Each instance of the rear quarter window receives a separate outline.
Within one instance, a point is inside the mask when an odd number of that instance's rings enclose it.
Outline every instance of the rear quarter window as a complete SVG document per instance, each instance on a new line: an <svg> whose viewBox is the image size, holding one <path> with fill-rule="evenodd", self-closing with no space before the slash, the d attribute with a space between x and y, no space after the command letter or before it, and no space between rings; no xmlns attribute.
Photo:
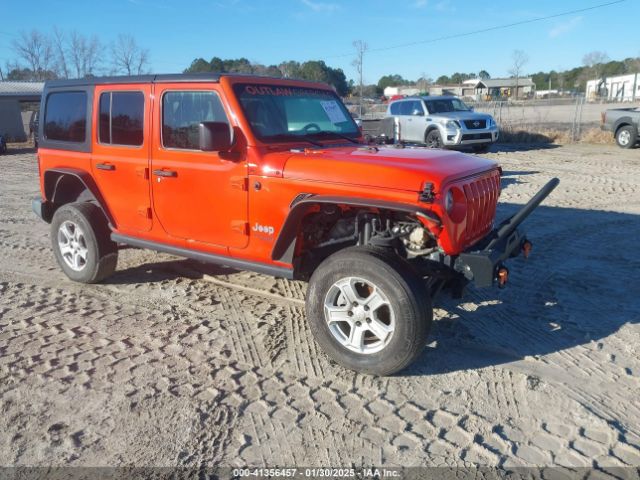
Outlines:
<svg viewBox="0 0 640 480"><path fill-rule="evenodd" d="M400 104L403 102L394 102L396 103L392 103L390 107L390 113L393 115L400 115Z"/></svg>
<svg viewBox="0 0 640 480"><path fill-rule="evenodd" d="M86 92L78 91L53 92L47 96L44 123L44 137L49 140L80 143L85 142L87 126L87 96Z"/></svg>
<svg viewBox="0 0 640 480"><path fill-rule="evenodd" d="M106 92L101 94L99 106L99 141L104 144L109 144L127 146L139 146L143 145L144 109L144 94L140 92Z"/></svg>

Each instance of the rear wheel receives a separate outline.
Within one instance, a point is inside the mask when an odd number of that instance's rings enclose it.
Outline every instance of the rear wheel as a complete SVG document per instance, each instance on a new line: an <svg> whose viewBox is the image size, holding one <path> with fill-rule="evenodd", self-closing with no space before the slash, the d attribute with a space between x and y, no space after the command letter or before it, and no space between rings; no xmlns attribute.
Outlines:
<svg viewBox="0 0 640 480"><path fill-rule="evenodd" d="M351 247L338 252L326 259L316 270L310 280L306 303L307 315L311 330L317 342L330 357L342 366L363 373L379 375L389 375L403 369L415 360L424 347L432 319L432 309L429 294L421 278L405 261L386 251L363 247Z"/></svg>
<svg viewBox="0 0 640 480"><path fill-rule="evenodd" d="M636 132L632 126L628 125L626 126L620 127L616 133L616 142L619 147L627 149L634 148L637 141Z"/></svg>
<svg viewBox="0 0 640 480"><path fill-rule="evenodd" d="M97 283L114 273L117 263L117 245L110 240L110 230L103 212L95 205L89 202L68 204L59 208L54 214L51 225L52 244L56 260L66 275L72 280L83 283Z"/></svg>
<svg viewBox="0 0 640 480"><path fill-rule="evenodd" d="M442 143L442 139L439 130L433 129L426 134L425 141L426 146L430 148L442 148L443 144Z"/></svg>

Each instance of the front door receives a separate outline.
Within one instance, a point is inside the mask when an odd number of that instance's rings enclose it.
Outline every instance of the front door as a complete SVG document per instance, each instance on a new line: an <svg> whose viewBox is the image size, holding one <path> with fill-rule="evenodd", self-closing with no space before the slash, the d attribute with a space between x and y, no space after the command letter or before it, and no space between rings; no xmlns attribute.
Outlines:
<svg viewBox="0 0 640 480"><path fill-rule="evenodd" d="M93 176L119 231L124 233L150 230L152 225L149 180L149 138L151 114L150 97L151 85L122 86L98 85L95 90L93 110L95 117L93 133L95 139L91 158Z"/></svg>
<svg viewBox="0 0 640 480"><path fill-rule="evenodd" d="M153 119L160 128L154 128L154 144L152 150L151 178L154 210L163 229L172 237L227 247L244 248L248 242L248 193L246 189L247 166L244 154L239 156L215 152L207 152L199 150L199 136L198 129L201 122L229 122L216 85L205 85L201 84L155 85L154 95L157 102Z"/></svg>

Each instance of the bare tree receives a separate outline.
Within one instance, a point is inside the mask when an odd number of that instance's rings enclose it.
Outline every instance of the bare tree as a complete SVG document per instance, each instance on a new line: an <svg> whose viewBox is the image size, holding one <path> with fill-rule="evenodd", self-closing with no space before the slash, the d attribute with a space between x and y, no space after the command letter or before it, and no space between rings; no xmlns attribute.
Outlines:
<svg viewBox="0 0 640 480"><path fill-rule="evenodd" d="M111 48L113 66L116 73L124 73L128 75L141 74L145 71L148 65L148 60L149 54L148 50L141 48L131 35L121 34Z"/></svg>
<svg viewBox="0 0 640 480"><path fill-rule="evenodd" d="M356 57L353 61L352 64L356 69L359 76L359 95L360 99L359 104L359 115L361 119L363 112L363 90L364 86L363 81L363 64L364 56L368 48L367 43L361 40L353 41L353 45L356 50Z"/></svg>
<svg viewBox="0 0 640 480"><path fill-rule="evenodd" d="M12 46L18 58L24 61L32 71L36 80L43 80L51 76L52 70L54 66L54 48L53 50L51 39L37 30L33 30L29 33L22 31L17 39L12 41Z"/></svg>
<svg viewBox="0 0 640 480"><path fill-rule="evenodd" d="M512 54L512 66L509 72L516 80L515 89L515 98L517 99L519 95L519 80L523 73L524 66L529 62L529 57L524 51L520 50L514 50Z"/></svg>
<svg viewBox="0 0 640 480"><path fill-rule="evenodd" d="M89 38L82 35L76 32L72 32L70 36L69 47L69 54L70 60L75 70L76 78L83 78L90 75L93 75L99 63L101 46L100 42L96 36Z"/></svg>
<svg viewBox="0 0 640 480"><path fill-rule="evenodd" d="M429 86L429 85L433 83L433 79L426 74L423 71L420 77L416 82L416 86L420 91L421 92L426 92Z"/></svg>
<svg viewBox="0 0 640 480"><path fill-rule="evenodd" d="M52 37L52 47L54 52L57 74L63 78L70 78L70 74L68 66L66 50L66 37L63 31L54 25Z"/></svg>
<svg viewBox="0 0 640 480"><path fill-rule="evenodd" d="M599 51L593 51L586 54L583 58L583 65L589 68L589 74L595 78L600 79L602 72L602 68L603 64L609 62L610 60L608 56L605 52Z"/></svg>

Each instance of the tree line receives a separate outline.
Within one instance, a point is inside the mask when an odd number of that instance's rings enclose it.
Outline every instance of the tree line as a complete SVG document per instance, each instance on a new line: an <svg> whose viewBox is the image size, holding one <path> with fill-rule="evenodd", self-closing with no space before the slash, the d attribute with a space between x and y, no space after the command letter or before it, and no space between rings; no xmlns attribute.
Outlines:
<svg viewBox="0 0 640 480"><path fill-rule="evenodd" d="M541 71L531 75L532 80L536 84L536 88L540 90L552 89L563 90L586 91L586 81L594 79L603 79L606 77L635 73L640 73L640 57L630 57L623 60L611 60L605 52L594 51L586 54L582 60L582 65L571 69L558 71L552 70L545 72Z"/></svg>
<svg viewBox="0 0 640 480"><path fill-rule="evenodd" d="M263 75L285 78L294 78L331 84L341 96L347 95L353 86L353 82L349 83L342 69L329 67L323 60L313 60L304 62L286 61L279 64L267 66L256 62L252 62L245 58L233 59L222 59L214 56L210 61L200 58L193 60L190 66L184 70L184 73L215 72L220 73L239 73Z"/></svg>
<svg viewBox="0 0 640 480"><path fill-rule="evenodd" d="M28 32L23 31L11 43L16 59L6 65L6 80L25 81L41 81L53 79L84 78L91 76L125 74L129 75L146 73L149 68L149 51L139 45L133 36L121 33L114 41L105 43L95 35L87 36L74 31L66 32L55 26L49 34L35 29Z"/></svg>

